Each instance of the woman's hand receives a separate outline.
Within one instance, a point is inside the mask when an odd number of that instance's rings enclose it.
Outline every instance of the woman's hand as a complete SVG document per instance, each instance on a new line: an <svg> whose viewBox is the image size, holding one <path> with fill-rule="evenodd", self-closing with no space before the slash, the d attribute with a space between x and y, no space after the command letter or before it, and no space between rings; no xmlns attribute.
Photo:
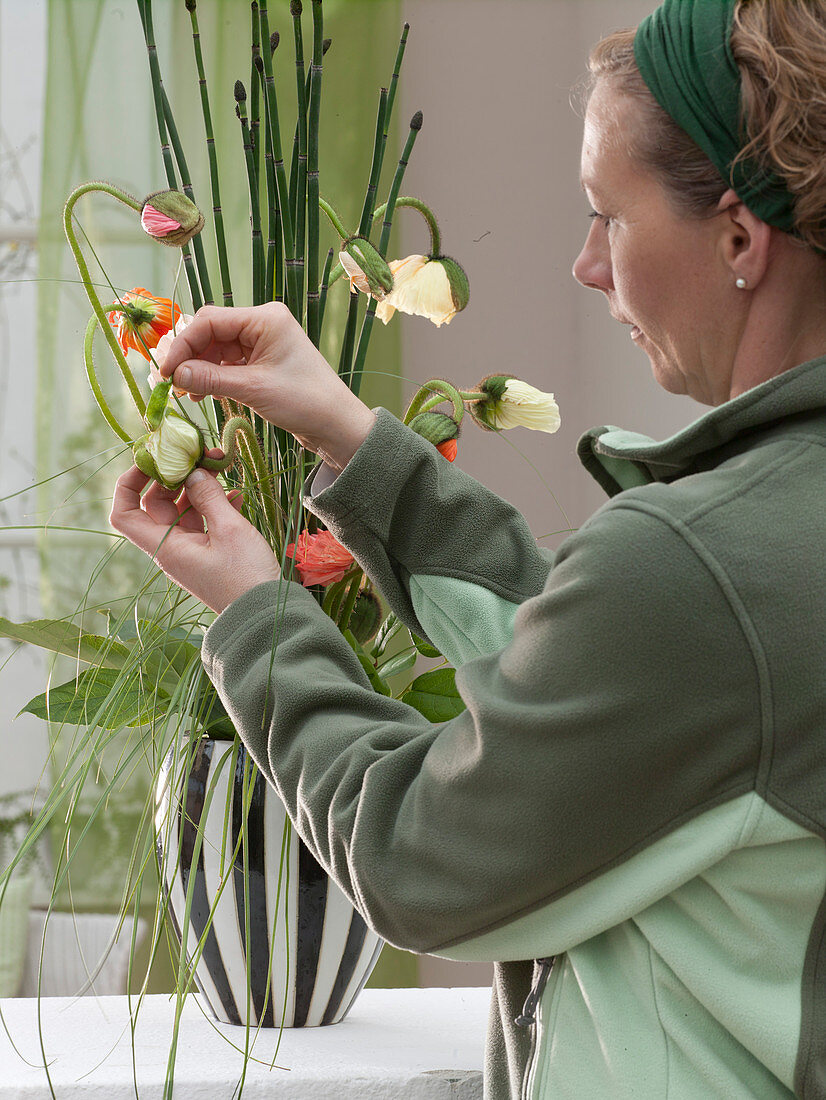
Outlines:
<svg viewBox="0 0 826 1100"><path fill-rule="evenodd" d="M141 498L141 492L150 479L135 466L117 480L110 520L112 527L152 557L167 576L218 613L246 591L265 581L280 579L280 571L272 551L265 539L239 512L241 493L232 502L214 476L202 469L195 469L187 480L183 491L170 491L155 481Z"/></svg>
<svg viewBox="0 0 826 1100"><path fill-rule="evenodd" d="M318 454L330 465L340 470L354 454L376 420L373 414L350 390L319 353L285 305L274 303L248 308L203 307L192 322L174 339L161 370L163 377L173 377L174 385L197 397L208 395L233 399L247 405L265 419L293 434L304 446Z"/></svg>

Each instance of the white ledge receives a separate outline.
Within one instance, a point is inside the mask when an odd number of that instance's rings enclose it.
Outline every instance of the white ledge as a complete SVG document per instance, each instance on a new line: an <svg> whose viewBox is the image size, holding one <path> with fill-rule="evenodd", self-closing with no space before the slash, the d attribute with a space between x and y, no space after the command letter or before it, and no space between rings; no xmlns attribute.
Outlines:
<svg viewBox="0 0 826 1100"><path fill-rule="evenodd" d="M364 990L345 1021L321 1028L284 1030L279 1046L277 1030L250 1034L253 1046L242 1093L243 1100L332 1100L481 1100L483 1045L490 989L442 989ZM79 998L45 998L40 1003L41 1030L53 1088L60 1100L94 1096L114 1100L135 1100L127 997ZM227 1100L234 1095L243 1070L245 1029L214 1023L198 997L189 997L182 1016L175 1069L174 1100ZM0 1097L4 1100L46 1100L50 1095L38 1033L38 1005L35 999L0 1000L3 1019L19 1054L0 1027ZM166 1075L175 1005L167 996L155 995L145 998L138 1015L135 1036L135 1070L140 1100L160 1100Z"/></svg>

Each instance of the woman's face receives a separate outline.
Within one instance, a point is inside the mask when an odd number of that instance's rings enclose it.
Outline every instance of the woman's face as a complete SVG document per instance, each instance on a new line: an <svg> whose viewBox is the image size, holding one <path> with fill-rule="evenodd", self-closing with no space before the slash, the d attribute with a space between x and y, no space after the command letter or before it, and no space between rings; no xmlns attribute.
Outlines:
<svg viewBox="0 0 826 1100"><path fill-rule="evenodd" d="M628 152L628 139L640 124L637 104L627 96L616 94L609 79L601 79L595 87L586 113L581 162L581 182L595 214L583 249L572 270L579 283L605 293L612 316L630 327L630 338L648 355L657 382L670 392L689 395L706 404L718 404L729 398L738 334L732 328L730 312L731 272L721 259L718 217L696 220L676 213L655 175L637 165Z"/></svg>

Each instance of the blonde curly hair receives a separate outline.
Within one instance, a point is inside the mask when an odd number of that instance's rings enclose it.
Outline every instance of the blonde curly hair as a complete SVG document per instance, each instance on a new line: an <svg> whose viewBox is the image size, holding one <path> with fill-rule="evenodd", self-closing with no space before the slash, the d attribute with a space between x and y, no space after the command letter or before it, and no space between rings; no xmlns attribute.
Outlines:
<svg viewBox="0 0 826 1100"><path fill-rule="evenodd" d="M816 249L826 253L826 0L740 0L735 9L731 45L741 75L743 122L748 141L737 159L750 159L777 174L794 197L795 235ZM691 217L710 216L728 185L706 155L658 104L642 78L634 58L635 28L613 33L596 44L589 57L590 89L602 77L611 77L619 92L636 100L642 110L641 125L628 137L634 158L660 178L675 208Z"/></svg>

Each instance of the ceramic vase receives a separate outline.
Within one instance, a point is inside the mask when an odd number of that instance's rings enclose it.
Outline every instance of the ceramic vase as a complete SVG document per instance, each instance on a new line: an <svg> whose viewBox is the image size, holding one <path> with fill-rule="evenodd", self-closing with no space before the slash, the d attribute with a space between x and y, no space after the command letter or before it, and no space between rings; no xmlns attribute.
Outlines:
<svg viewBox="0 0 826 1100"><path fill-rule="evenodd" d="M232 1024L271 1027L319 1026L338 1022L345 1017L376 963L383 944L297 836L275 791L266 783L240 742L202 737L194 747L190 744L170 751L159 778L156 796L157 859L175 930L190 961L201 951L195 969L196 982L218 1020ZM239 839L246 824L246 845Z"/></svg>

